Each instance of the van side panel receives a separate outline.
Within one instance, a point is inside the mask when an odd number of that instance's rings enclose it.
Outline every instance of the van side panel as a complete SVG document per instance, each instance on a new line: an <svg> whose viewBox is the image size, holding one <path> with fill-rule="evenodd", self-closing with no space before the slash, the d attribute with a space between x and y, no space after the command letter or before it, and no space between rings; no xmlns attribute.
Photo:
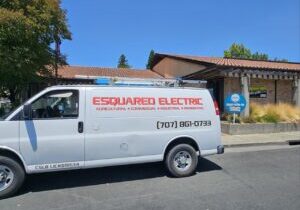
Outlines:
<svg viewBox="0 0 300 210"><path fill-rule="evenodd" d="M182 136L187 136L196 140L202 152L214 149L220 144L220 120L216 115L213 102L208 91L203 89L180 89L150 88L86 87L86 111L85 134L85 156L86 166L90 166L94 162L95 165L103 166L110 162L115 164L122 164L126 158L130 163L139 162L142 160L149 162L152 158L155 161L162 160L164 151L170 141Z"/></svg>
<svg viewBox="0 0 300 210"><path fill-rule="evenodd" d="M3 148L9 148L12 150L19 152L19 122L17 121L0 121L1 131L1 140L0 149Z"/></svg>

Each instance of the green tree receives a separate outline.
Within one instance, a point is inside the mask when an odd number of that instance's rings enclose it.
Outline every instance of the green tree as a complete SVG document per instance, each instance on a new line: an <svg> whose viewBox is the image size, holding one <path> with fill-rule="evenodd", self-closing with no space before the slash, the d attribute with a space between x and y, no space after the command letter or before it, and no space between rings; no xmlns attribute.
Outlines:
<svg viewBox="0 0 300 210"><path fill-rule="evenodd" d="M257 53L252 54L251 59L256 60L269 60L269 58L267 54L263 53L255 52Z"/></svg>
<svg viewBox="0 0 300 210"><path fill-rule="evenodd" d="M151 50L149 54L148 61L146 65L146 68L149 69L151 68L154 60L154 56L155 54L154 50Z"/></svg>
<svg viewBox="0 0 300 210"><path fill-rule="evenodd" d="M273 60L273 61L282 62L288 62L288 59L284 59L275 57Z"/></svg>
<svg viewBox="0 0 300 210"><path fill-rule="evenodd" d="M262 60L270 60L268 55L264 53L262 53L256 52L252 54L250 49L245 47L243 44L241 44L233 43L230 47L229 49L224 51L224 57L227 58L238 58L243 59ZM275 57L272 61L287 62L289 61L286 59L279 59Z"/></svg>
<svg viewBox="0 0 300 210"><path fill-rule="evenodd" d="M233 43L230 47L229 49L224 51L224 57L227 58L234 58L247 59L251 59L252 56L251 51L250 49L246 48L243 44L239 44Z"/></svg>
<svg viewBox="0 0 300 210"><path fill-rule="evenodd" d="M121 55L118 62L118 66L116 67L121 68L130 68L130 64L129 66L128 61L125 55L123 54L121 54Z"/></svg>
<svg viewBox="0 0 300 210"><path fill-rule="evenodd" d="M71 39L71 35L66 22L66 11L62 10L60 6L60 0L0 0L0 96L8 97L15 105L19 102L21 91L33 82L38 82L46 76L52 76L55 70L56 64L61 65L66 63L65 57L52 47L56 43L57 47L63 39Z"/></svg>
<svg viewBox="0 0 300 210"><path fill-rule="evenodd" d="M233 43L230 47L229 49L224 51L224 57L227 58L234 58L245 59L262 60L268 60L269 58L268 54L256 52L253 54L252 54L250 49L246 47L242 44Z"/></svg>

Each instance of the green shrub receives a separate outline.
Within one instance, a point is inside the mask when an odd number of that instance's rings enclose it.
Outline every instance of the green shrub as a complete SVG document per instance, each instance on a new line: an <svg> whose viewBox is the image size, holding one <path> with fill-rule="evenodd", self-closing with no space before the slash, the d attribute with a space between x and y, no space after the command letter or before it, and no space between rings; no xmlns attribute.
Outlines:
<svg viewBox="0 0 300 210"><path fill-rule="evenodd" d="M233 115L227 115L226 117L226 121L230 122L231 124L233 121ZM242 122L242 118L238 115L236 115L235 118L235 123L241 123Z"/></svg>
<svg viewBox="0 0 300 210"><path fill-rule="evenodd" d="M227 121L228 114L226 113L222 113L220 117L221 121Z"/></svg>
<svg viewBox="0 0 300 210"><path fill-rule="evenodd" d="M277 123L279 122L279 118L278 115L274 114L268 114L264 115L261 119L261 122L272 123Z"/></svg>
<svg viewBox="0 0 300 210"><path fill-rule="evenodd" d="M256 119L250 115L249 117L242 118L242 122L247 123L256 123L257 121L257 119Z"/></svg>

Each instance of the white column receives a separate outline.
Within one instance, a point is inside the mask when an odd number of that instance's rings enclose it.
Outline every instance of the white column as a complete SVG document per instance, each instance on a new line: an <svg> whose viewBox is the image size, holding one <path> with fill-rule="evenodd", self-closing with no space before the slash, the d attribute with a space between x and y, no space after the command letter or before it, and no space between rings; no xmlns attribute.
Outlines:
<svg viewBox="0 0 300 210"><path fill-rule="evenodd" d="M250 102L249 97L249 78L246 76L242 76L241 79L241 83L242 95L245 97L246 101L246 105L245 109L241 114L242 117L248 117L250 112L249 103Z"/></svg>
<svg viewBox="0 0 300 210"><path fill-rule="evenodd" d="M296 79L294 82L294 87L293 100L295 105L299 107L300 107L300 79Z"/></svg>

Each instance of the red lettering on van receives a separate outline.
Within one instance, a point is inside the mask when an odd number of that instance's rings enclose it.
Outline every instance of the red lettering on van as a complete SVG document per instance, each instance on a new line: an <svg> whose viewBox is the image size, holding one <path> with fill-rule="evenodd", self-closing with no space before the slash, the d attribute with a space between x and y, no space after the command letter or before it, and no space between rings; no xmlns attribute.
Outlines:
<svg viewBox="0 0 300 210"><path fill-rule="evenodd" d="M156 100L154 97L93 97L92 101L93 105L100 106L143 106L156 105L156 102L158 102L158 105L163 106L199 106L203 105L202 100L202 98L181 98L173 97L169 98L165 97L161 97Z"/></svg>

